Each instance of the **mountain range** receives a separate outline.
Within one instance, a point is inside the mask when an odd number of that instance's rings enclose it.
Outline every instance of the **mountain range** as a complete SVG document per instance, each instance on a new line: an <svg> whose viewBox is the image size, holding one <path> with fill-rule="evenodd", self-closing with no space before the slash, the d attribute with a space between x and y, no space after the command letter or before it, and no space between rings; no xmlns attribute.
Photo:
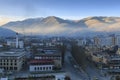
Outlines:
<svg viewBox="0 0 120 80"><path fill-rule="evenodd" d="M26 19L22 21L17 21L9 22L1 26L1 27L6 28L12 30L16 32L27 34L42 35L74 35L72 36L76 35L91 34L97 33L112 32L119 32L120 30L120 17L106 17L100 16L88 17L83 19L77 20L66 20L58 17L52 16L48 16L50 17L42 18L34 18Z"/></svg>
<svg viewBox="0 0 120 80"><path fill-rule="evenodd" d="M1 28L0 26L0 37L6 37L15 36L17 34L13 31L5 28Z"/></svg>

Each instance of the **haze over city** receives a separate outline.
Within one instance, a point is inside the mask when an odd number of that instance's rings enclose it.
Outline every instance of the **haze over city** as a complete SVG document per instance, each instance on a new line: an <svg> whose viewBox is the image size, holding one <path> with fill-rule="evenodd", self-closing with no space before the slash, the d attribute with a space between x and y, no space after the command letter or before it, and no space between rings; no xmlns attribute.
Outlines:
<svg viewBox="0 0 120 80"><path fill-rule="evenodd" d="M120 80L120 0L0 0L0 80Z"/></svg>
<svg viewBox="0 0 120 80"><path fill-rule="evenodd" d="M120 80L120 0L0 0L0 80Z"/></svg>

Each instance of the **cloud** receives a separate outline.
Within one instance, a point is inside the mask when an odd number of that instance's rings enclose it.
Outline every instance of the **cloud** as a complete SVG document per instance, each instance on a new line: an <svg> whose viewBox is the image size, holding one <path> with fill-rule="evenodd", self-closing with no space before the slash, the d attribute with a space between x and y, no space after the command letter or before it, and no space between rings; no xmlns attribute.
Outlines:
<svg viewBox="0 0 120 80"><path fill-rule="evenodd" d="M0 17L0 25L2 25L10 21L12 19L4 17Z"/></svg>
<svg viewBox="0 0 120 80"><path fill-rule="evenodd" d="M0 16L0 26L5 24L11 21L16 21L20 20L18 21L26 19L26 17L22 17L16 16L12 17L14 16Z"/></svg>

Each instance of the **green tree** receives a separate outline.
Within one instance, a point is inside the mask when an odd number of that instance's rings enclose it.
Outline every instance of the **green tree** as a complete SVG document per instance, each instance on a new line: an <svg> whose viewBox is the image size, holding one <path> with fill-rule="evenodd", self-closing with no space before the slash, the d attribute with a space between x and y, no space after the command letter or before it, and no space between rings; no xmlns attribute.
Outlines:
<svg viewBox="0 0 120 80"><path fill-rule="evenodd" d="M120 80L120 76L116 76L116 78L115 76L116 80Z"/></svg>
<svg viewBox="0 0 120 80"><path fill-rule="evenodd" d="M74 58L79 65L83 68L85 68L87 64L87 55L85 53L85 48L77 46L78 45L73 44L71 48L71 53Z"/></svg>
<svg viewBox="0 0 120 80"><path fill-rule="evenodd" d="M62 64L64 64L64 60L66 49L66 45L59 45L58 47L61 52L62 56Z"/></svg>
<svg viewBox="0 0 120 80"><path fill-rule="evenodd" d="M65 80L71 80L69 76L67 76L66 75Z"/></svg>

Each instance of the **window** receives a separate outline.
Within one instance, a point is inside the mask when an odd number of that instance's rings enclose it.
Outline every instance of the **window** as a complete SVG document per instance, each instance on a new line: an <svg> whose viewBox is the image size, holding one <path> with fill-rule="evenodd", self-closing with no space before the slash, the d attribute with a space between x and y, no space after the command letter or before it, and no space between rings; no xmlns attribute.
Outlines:
<svg viewBox="0 0 120 80"><path fill-rule="evenodd" d="M10 70L13 70L13 67L10 67Z"/></svg>
<svg viewBox="0 0 120 80"><path fill-rule="evenodd" d="M51 67L49 67L49 70L51 70Z"/></svg>
<svg viewBox="0 0 120 80"><path fill-rule="evenodd" d="M17 63L14 63L14 65L17 65Z"/></svg>
<svg viewBox="0 0 120 80"><path fill-rule="evenodd" d="M8 66L8 63L7 64Z"/></svg>
<svg viewBox="0 0 120 80"><path fill-rule="evenodd" d="M14 70L17 70L17 67L14 67Z"/></svg>
<svg viewBox="0 0 120 80"><path fill-rule="evenodd" d="M2 67L5 69L6 71L6 67Z"/></svg>
<svg viewBox="0 0 120 80"><path fill-rule="evenodd" d="M13 65L12 62L11 65Z"/></svg>
<svg viewBox="0 0 120 80"><path fill-rule="evenodd" d="M37 70L39 70L39 67L37 67Z"/></svg>
<svg viewBox="0 0 120 80"><path fill-rule="evenodd" d="M8 70L8 67L6 67L6 70Z"/></svg>
<svg viewBox="0 0 120 80"><path fill-rule="evenodd" d="M12 62L14 60L9 60Z"/></svg>
<svg viewBox="0 0 120 80"><path fill-rule="evenodd" d="M36 72L36 67L34 69Z"/></svg>
<svg viewBox="0 0 120 80"><path fill-rule="evenodd" d="M42 70L42 67L40 67L40 70Z"/></svg>
<svg viewBox="0 0 120 80"><path fill-rule="evenodd" d="M43 70L45 70L45 67L43 67Z"/></svg>
<svg viewBox="0 0 120 80"><path fill-rule="evenodd" d="M18 62L16 60L13 61Z"/></svg>

